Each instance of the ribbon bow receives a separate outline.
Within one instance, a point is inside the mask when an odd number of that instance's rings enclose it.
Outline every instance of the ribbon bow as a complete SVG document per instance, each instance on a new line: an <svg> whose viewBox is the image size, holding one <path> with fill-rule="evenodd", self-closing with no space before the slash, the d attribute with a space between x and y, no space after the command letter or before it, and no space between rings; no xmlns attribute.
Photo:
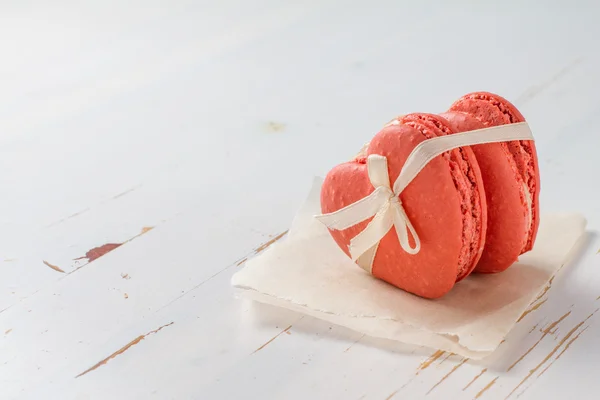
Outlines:
<svg viewBox="0 0 600 400"><path fill-rule="evenodd" d="M368 196L352 204L332 213L318 216L316 218L331 229L343 230L367 219L373 217L365 229L350 241L349 250L352 260L359 261L360 266L372 264L371 259L375 254L380 240L394 227L402 248L409 254L417 254L420 250L420 241L416 232L406 214L399 197L400 191L392 190L389 177L386 157L378 155L370 155L367 159L367 167L369 179L375 190ZM409 231L414 240L415 246L411 248L408 237ZM364 259L360 260L364 254Z"/></svg>
<svg viewBox="0 0 600 400"><path fill-rule="evenodd" d="M408 157L398 177L391 187L386 157L379 155L369 155L367 159L367 167L369 179L375 190L368 196L335 212L316 216L319 221L331 229L343 230L355 225L373 216L373 218L364 230L350 240L349 250L352 260L370 273L380 240L394 227L401 247L409 254L414 255L420 251L421 245L418 235L405 212L399 197L403 190L432 159L445 152L459 147L487 143L494 143L518 140L534 140L527 122L499 126L433 138L424 141L415 147ZM414 247L411 247L408 236L409 232L414 241Z"/></svg>

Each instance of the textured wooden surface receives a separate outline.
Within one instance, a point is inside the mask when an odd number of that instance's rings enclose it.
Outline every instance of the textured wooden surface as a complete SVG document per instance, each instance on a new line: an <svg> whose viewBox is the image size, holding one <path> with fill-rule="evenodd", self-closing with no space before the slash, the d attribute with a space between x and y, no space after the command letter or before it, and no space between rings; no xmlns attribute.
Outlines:
<svg viewBox="0 0 600 400"><path fill-rule="evenodd" d="M597 128L600 55L598 48L600 7L591 1L550 2L542 8L529 1L485 2L371 2L361 5L333 0L323 1L117 2L113 0L86 4L10 2L0 4L0 180L3 190L0 218L0 399L43 399L416 399L594 398L598 388L600 278L598 185L600 136ZM476 90L494 91L514 101L528 119L537 139L542 175L543 211L578 211L587 215L590 232L581 254L543 292L492 358L475 362L449 354L383 342L297 314L236 300L228 280L248 259L282 236L316 175L323 175L333 164L352 156L384 123L401 112L442 111L461 94Z"/></svg>

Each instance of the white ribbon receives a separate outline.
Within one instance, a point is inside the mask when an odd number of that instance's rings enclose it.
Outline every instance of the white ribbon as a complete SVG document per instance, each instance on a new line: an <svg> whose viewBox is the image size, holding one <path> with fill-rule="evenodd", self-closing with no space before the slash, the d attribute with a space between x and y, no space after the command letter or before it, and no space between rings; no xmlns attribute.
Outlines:
<svg viewBox="0 0 600 400"><path fill-rule="evenodd" d="M379 155L369 155L367 159L367 168L370 181L375 189L370 195L335 212L316 216L318 220L329 228L335 230L344 230L369 218L374 217L364 230L351 239L349 247L350 257L370 274L377 248L381 239L394 227L401 247L409 254L417 254L420 250L420 239L404 210L399 195L418 174L432 159L445 152L459 147L479 144L503 142L517 140L534 140L527 122L499 126L443 136L425 140L415 147L409 155L392 187L390 185L386 157ZM408 235L410 233L414 242L414 247L410 246Z"/></svg>

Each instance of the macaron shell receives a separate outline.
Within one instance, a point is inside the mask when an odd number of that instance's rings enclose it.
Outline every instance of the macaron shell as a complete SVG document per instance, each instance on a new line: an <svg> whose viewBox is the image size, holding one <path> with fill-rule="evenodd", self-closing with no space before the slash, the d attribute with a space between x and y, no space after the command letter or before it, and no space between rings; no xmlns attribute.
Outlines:
<svg viewBox="0 0 600 400"><path fill-rule="evenodd" d="M528 220L524 212L525 198L522 178L512 157L506 146L500 143L489 143L470 147L477 158L483 179L487 205L487 232L483 252L475 271L481 273L494 273L504 271L517 261L526 240L524 233L527 228ZM456 132L461 132L485 128L483 123L467 114L459 112L447 112L440 115L448 121Z"/></svg>
<svg viewBox="0 0 600 400"><path fill-rule="evenodd" d="M478 92L464 95L450 107L450 111L460 111L467 112L473 117L480 121L486 126L495 126L526 121L524 117L512 104L502 97L486 92Z"/></svg>
<svg viewBox="0 0 600 400"><path fill-rule="evenodd" d="M486 126L495 126L512 123L525 122L525 118L512 103L500 96L487 92L475 92L463 96L450 107L450 111L466 112L480 121ZM521 253L531 250L535 241L539 225L539 204L540 178L536 148L534 141L513 141L506 144L513 157L519 171L530 192L531 210L531 224L528 228L526 241Z"/></svg>
<svg viewBox="0 0 600 400"><path fill-rule="evenodd" d="M394 228L381 240L374 260L372 275L409 292L425 298L439 298L448 292L456 283L459 253L462 245L462 215L460 209L460 199L450 174L448 163L440 156L431 161L405 189L400 196L401 202L421 241L421 251L415 255L411 255L402 250ZM327 213L336 211L368 195L374 190L369 181L366 164L351 162L336 166L327 176L323 184L321 195L322 212ZM421 133L407 126L398 125L387 127L377 134L370 143L367 153L383 155L388 158L388 169L391 181L395 181L406 159L414 147L426 139ZM342 250L348 254L348 246L351 238L364 229L370 219L343 231L330 230L331 234Z"/></svg>

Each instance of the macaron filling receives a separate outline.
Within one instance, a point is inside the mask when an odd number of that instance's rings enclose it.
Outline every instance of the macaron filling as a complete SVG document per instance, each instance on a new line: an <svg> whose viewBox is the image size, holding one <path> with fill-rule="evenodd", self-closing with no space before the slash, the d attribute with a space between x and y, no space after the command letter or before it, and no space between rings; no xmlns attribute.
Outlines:
<svg viewBox="0 0 600 400"><path fill-rule="evenodd" d="M533 223L532 214L533 214L532 209L532 200L531 195L525 183L523 183L523 192L525 196L525 198L527 209L527 217L528 217L527 221L527 225L531 227Z"/></svg>
<svg viewBox="0 0 600 400"><path fill-rule="evenodd" d="M442 157L448 162L452 179L461 201L461 212L463 220L462 235L462 246L459 252L457 275L457 281L465 277L474 267L481 244L481 204L477 194L475 177L464 152L460 149L443 153ZM413 115L405 117L400 117L401 123L412 127L429 139L439 136L453 133L450 129L434 119L424 115Z"/></svg>
<svg viewBox="0 0 600 400"><path fill-rule="evenodd" d="M527 239L523 248L523 252L530 250L532 246L533 236L533 226L535 219L537 210L533 206L532 199L536 190L535 169L534 160L531 154L532 149L527 141L514 141L507 144L509 149L522 176L524 183L528 214L528 229L526 235Z"/></svg>

